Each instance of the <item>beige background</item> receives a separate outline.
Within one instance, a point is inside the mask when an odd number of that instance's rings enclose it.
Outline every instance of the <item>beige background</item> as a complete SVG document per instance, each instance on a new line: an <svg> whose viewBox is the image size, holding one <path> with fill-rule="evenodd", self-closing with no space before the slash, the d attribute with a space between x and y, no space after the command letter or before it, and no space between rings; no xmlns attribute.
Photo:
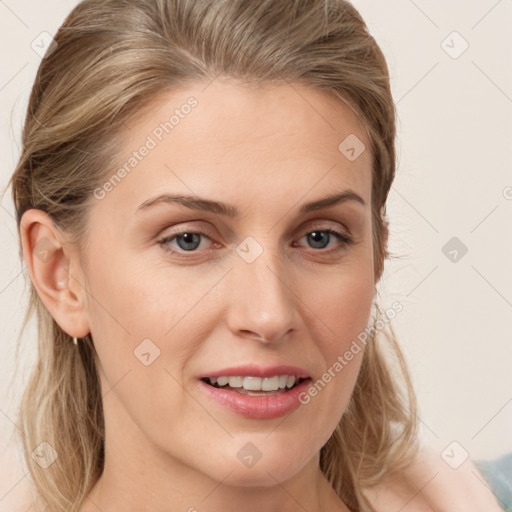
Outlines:
<svg viewBox="0 0 512 512"><path fill-rule="evenodd" d="M388 262L381 293L387 305L398 299L405 309L393 320L411 369L419 400L423 438L441 451L455 440L457 457L467 451L472 459L491 458L512 450L512 162L512 4L510 0L391 1L360 0L354 1L387 57L392 77L392 88L399 116L399 170L389 198L392 252L401 257ZM23 348L18 378L12 382L15 345L27 298L23 269L18 260L15 220L9 191L2 200L0 211L0 243L3 251L0 272L1 349L0 366L0 448L6 473L0 479L0 511L9 510L27 483L19 449L12 441L15 412L35 354L35 331L33 323L22 340ZM0 139L1 143L0 184L3 190L18 157L21 126L29 92L40 58L30 45L43 31L53 34L76 2L59 0L45 2L4 0L0 2L1 73L0 78ZM453 247L441 250L453 236L467 247L468 252L453 263Z"/></svg>

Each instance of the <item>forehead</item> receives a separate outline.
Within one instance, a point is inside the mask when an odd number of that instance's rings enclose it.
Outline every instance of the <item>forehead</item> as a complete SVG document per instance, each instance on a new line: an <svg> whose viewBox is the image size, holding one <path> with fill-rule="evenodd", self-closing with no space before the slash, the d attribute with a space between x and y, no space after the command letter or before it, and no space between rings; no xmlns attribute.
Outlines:
<svg viewBox="0 0 512 512"><path fill-rule="evenodd" d="M371 166L370 143L363 125L351 108L341 100L303 84L288 84L254 87L218 78L211 83L198 83L160 94L140 115L129 122L129 128L122 135L114 165L106 179L113 182L99 208L112 208L130 215L143 201L156 194L173 192L209 196L237 204L252 198L263 197L268 201L276 200L281 204L290 201L296 202L310 191L311 199L336 187L355 189L369 204L371 189Z"/></svg>

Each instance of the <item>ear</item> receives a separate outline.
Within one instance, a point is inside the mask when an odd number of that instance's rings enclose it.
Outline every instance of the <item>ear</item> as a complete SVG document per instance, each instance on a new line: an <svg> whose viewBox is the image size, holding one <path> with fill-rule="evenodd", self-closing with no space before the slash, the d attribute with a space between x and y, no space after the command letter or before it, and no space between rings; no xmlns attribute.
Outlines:
<svg viewBox="0 0 512 512"><path fill-rule="evenodd" d="M388 218L383 218L383 226L382 237L383 253L386 254L388 248L389 230L389 222Z"/></svg>
<svg viewBox="0 0 512 512"><path fill-rule="evenodd" d="M385 257L387 253L389 236L389 221L386 217L382 217L382 231L381 235L382 253L381 251L382 257L382 261L379 261L378 264L375 281L376 283L380 281L384 269L384 265Z"/></svg>
<svg viewBox="0 0 512 512"><path fill-rule="evenodd" d="M90 331L86 308L86 291L83 277L76 248L66 243L65 237L49 215L40 210L30 209L23 214L20 224L20 232L24 258L30 278L40 298L51 315L58 324L68 335L76 337L85 337Z"/></svg>

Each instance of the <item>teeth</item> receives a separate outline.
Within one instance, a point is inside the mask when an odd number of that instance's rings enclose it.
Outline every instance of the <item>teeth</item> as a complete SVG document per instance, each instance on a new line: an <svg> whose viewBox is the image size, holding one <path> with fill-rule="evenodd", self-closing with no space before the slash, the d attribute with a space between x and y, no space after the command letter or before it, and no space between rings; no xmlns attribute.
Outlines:
<svg viewBox="0 0 512 512"><path fill-rule="evenodd" d="M280 377L276 376L275 377L267 378L263 378L261 385L262 392L263 391L275 391L279 389L279 378Z"/></svg>
<svg viewBox="0 0 512 512"><path fill-rule="evenodd" d="M243 387L243 377L239 376L234 376L236 377L229 377L229 378L228 382L230 387L235 388L239 388Z"/></svg>
<svg viewBox="0 0 512 512"><path fill-rule="evenodd" d="M263 378L251 376L222 376L209 378L209 382L212 384L216 384L220 387L228 385L233 388L242 388L248 391L276 391L280 389L290 388L294 386L297 380L295 376L282 375L280 376L267 377Z"/></svg>
<svg viewBox="0 0 512 512"><path fill-rule="evenodd" d="M262 390L261 386L262 380L262 378L258 377L254 377L246 376L243 380L243 388L247 390L254 391L258 391Z"/></svg>

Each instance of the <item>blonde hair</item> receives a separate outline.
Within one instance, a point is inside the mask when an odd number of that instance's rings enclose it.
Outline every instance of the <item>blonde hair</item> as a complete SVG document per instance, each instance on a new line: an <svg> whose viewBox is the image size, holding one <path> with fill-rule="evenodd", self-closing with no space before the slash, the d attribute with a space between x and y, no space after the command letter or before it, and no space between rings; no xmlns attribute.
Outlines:
<svg viewBox="0 0 512 512"><path fill-rule="evenodd" d="M384 242L387 197L395 175L395 110L385 58L357 10L345 0L85 0L75 7L55 35L56 45L41 62L31 93L23 130L21 156L11 179L18 229L23 212L33 207L44 211L82 248L86 240L91 196L111 170L123 128L163 91L224 75L252 85L302 83L323 91L349 104L367 130L372 158L372 231L376 277L380 280L384 259L390 256ZM22 399L19 422L25 433L21 438L27 464L38 495L50 512L76 511L102 472L104 457L104 433L103 410L93 342L89 334L76 348L46 309L31 282L29 303L21 332L35 310L38 324L38 359ZM337 428L320 452L320 466L336 492L352 511L374 510L362 490L382 482L384 478L407 467L417 452L416 400L407 367L391 325L379 332L371 330L353 394ZM31 451L44 440L60 455L46 470L32 460Z"/></svg>

